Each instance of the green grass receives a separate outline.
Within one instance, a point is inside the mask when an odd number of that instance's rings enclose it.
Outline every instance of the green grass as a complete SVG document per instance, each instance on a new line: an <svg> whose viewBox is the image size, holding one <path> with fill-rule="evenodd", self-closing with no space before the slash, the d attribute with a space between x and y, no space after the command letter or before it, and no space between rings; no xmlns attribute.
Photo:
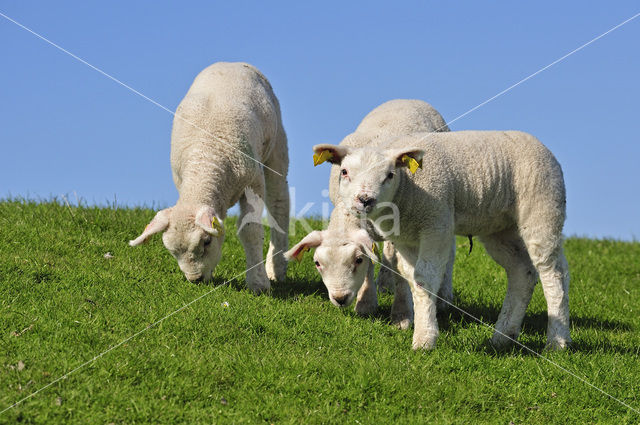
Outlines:
<svg viewBox="0 0 640 425"><path fill-rule="evenodd" d="M187 282L157 236L146 246L131 249L126 242L139 233L154 214L146 209L121 210L64 206L53 203L0 201L0 411L6 408L200 296L207 295L1 415L0 423L76 423L80 424L185 423L495 423L499 424L596 423L639 423L640 415L523 349L497 353L486 344L492 330L455 311L439 315L441 335L435 352L412 352L410 331L398 331L387 322L392 298L382 294L378 316L364 319L331 306L309 255L302 263L289 265L289 282L276 284L270 296L255 296L245 289L243 276L227 285L219 284L245 270L244 254L234 233L235 219L226 220L227 237L216 283L197 285ZM571 271L572 350L559 353L542 352L545 357L635 408L640 410L640 244L569 238L565 245ZM454 278L455 304L490 324L495 323L505 291L506 277L477 244L468 256L468 241L459 238ZM541 352L545 343L546 307L539 284L527 313L521 343ZM304 236L300 226L291 242Z"/></svg>

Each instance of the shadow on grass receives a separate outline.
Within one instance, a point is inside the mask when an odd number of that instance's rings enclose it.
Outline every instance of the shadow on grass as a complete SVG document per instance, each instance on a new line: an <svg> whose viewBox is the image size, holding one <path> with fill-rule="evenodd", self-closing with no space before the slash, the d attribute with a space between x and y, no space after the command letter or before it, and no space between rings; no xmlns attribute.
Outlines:
<svg viewBox="0 0 640 425"><path fill-rule="evenodd" d="M554 352L546 350L545 343L540 341L535 342L529 341L524 345L514 344L502 349L498 349L491 345L490 339L482 340L472 348L474 351L494 357L522 356L537 357L540 355L547 358L549 354ZM608 354L613 353L623 355L630 355L637 356L640 352L640 347L634 347L624 346L617 344L611 344L607 341L599 340L601 341L587 342L583 341L573 342L567 350L568 353L581 353L588 354L601 353Z"/></svg>
<svg viewBox="0 0 640 425"><path fill-rule="evenodd" d="M610 320L603 320L589 317L577 316L571 316L571 324L574 334L582 329L596 329L606 331L616 331L621 332L632 331L633 327L627 323ZM604 339L594 341L583 341L575 342L570 346L570 351L586 353L605 352L623 354L637 354L639 349L610 343ZM545 342L536 342L530 341L526 343L527 348L515 344L505 349L497 349L490 344L489 340L484 340L475 347L477 351L496 356L519 354L520 355L535 355L530 349L540 354L545 348ZM456 297L454 304L461 309L488 325L493 327L497 320L500 310L494 306L488 306L466 303ZM457 309L451 307L449 311L439 314L439 324L441 331L455 333L457 329L478 322L474 319ZM539 335L538 341L545 341L546 337L548 320L546 311L534 313L527 312L523 322L522 335Z"/></svg>
<svg viewBox="0 0 640 425"><path fill-rule="evenodd" d="M441 333L455 334L462 329L478 323L477 318L485 324L494 327L500 311L500 307L482 305L466 302L455 296L454 303L457 308L451 307L446 311L438 311L438 322ZM525 347L515 344L504 349L497 349L491 345L489 339L478 341L472 350L494 356L509 356L513 355L534 356L538 353L544 353L547 329L547 313L545 312L527 313L524 320L522 334L528 336L537 335L536 341L528 341ZM594 341L583 341L574 342L570 348L570 352L593 353L598 352L639 355L640 348L636 348L609 343L605 338ZM621 332L632 331L633 327L627 323L611 320L603 320L589 317L577 316L571 316L571 325L574 333L583 329L596 329L606 331ZM363 320L377 319L386 322L392 327L390 319L391 307L388 303L379 307L376 313L368 317L362 317Z"/></svg>
<svg viewBox="0 0 640 425"><path fill-rule="evenodd" d="M465 302L456 297L453 303L461 310L454 307L450 307L448 312L439 313L439 317L443 317L443 321L441 325L444 330L449 329L450 323L475 323L478 321L461 311L462 310L489 325L493 326L497 320L500 309L494 306L488 306ZM630 331L634 328L627 323L610 320L603 320L594 318L578 316L571 316L571 324L573 328L579 329L597 329L611 331ZM534 313L527 312L524 319L523 326L523 331L532 334L546 334L547 320L547 311Z"/></svg>
<svg viewBox="0 0 640 425"><path fill-rule="evenodd" d="M325 300L329 300L328 295L322 281L314 281L312 282L288 278L285 282L272 282L271 296L275 298L283 300L294 299L300 296L309 296L313 295L318 296Z"/></svg>
<svg viewBox="0 0 640 425"><path fill-rule="evenodd" d="M271 297L282 300L296 299L302 296L319 296L323 299L328 300L327 292L322 282L320 281L311 282L298 279L287 278L285 282L271 282L271 289L268 293ZM232 288L238 291L247 290L246 281L242 278L229 281L228 285ZM224 279L215 279L205 284L207 285L216 286L226 283Z"/></svg>
<svg viewBox="0 0 640 425"><path fill-rule="evenodd" d="M235 287L235 284L239 288L244 286L244 281L243 279L238 282L239 279L234 279L232 280L222 277L214 275L211 280L198 282L191 282L187 280L184 276L180 276L178 283L181 284L186 284L199 286L204 287L209 287L213 288L227 284L230 286Z"/></svg>
<svg viewBox="0 0 640 425"><path fill-rule="evenodd" d="M454 305L459 308L451 307L446 311L438 311L438 320L440 331L444 333L455 334L461 329L477 323L477 319L492 327L496 324L500 310L499 306L488 306L468 302L459 298L456 293L454 300ZM547 312L527 313L524 318L522 334L538 336L537 341L528 341L525 347L516 344L504 349L497 349L490 344L489 340L478 341L472 350L492 356L510 356L515 355L534 356L538 353L544 353L547 327ZM321 281L310 281L287 278L286 282L272 282L271 297L282 300L289 300L296 299L302 296L318 296L324 300L329 301L326 289ZM583 353L610 352L621 354L640 354L640 348L628 347L612 344L604 339L594 341L579 341L572 344L570 351ZM579 331L583 329L596 329L606 331L632 331L633 327L627 323L611 320L603 320L589 317L577 316L571 316L572 329ZM391 312L391 306L388 302L378 307L374 314L367 316L359 316L352 311L353 305L348 307L350 313L363 320L379 320L393 326L390 320ZM244 279L234 279L226 284L238 291L247 289ZM224 284L226 280L219 278L215 278L205 285L216 286Z"/></svg>

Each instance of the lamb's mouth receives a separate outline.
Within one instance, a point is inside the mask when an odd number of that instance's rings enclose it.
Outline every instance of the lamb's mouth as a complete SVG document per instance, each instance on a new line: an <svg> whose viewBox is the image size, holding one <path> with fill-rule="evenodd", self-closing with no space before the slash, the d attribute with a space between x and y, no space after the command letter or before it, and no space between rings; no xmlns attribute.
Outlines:
<svg viewBox="0 0 640 425"><path fill-rule="evenodd" d="M207 282L213 279L213 275L211 272L207 273L208 272L199 273L201 272L192 273L184 272L183 274L185 275L186 279L192 283L198 283Z"/></svg>
<svg viewBox="0 0 640 425"><path fill-rule="evenodd" d="M348 293L350 294L345 294L341 296L337 297L330 296L330 299L333 304L341 309L349 306L352 302L354 298L354 294L352 293Z"/></svg>

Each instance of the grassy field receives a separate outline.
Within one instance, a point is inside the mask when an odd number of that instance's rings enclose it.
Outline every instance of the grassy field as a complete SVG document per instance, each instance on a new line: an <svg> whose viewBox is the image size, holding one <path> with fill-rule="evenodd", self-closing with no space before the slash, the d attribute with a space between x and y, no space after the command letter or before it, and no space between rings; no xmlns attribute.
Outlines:
<svg viewBox="0 0 640 425"><path fill-rule="evenodd" d="M146 246L131 249L126 242L139 233L154 214L150 209L120 210L7 201L0 202L0 411L0 423L82 424L185 423L344 423L367 424L414 423L494 423L498 424L599 423L640 423L640 415L523 348L497 353L486 344L492 330L455 311L439 315L441 335L435 352L412 352L410 331L398 331L388 323L392 296L382 294L379 312L374 318L357 317L350 308L342 311L331 305L309 255L302 263L289 265L289 282L276 284L270 296L254 296L244 288L243 275L225 285L220 284L244 272L244 254L234 233L235 219L226 220L227 237L216 283L197 285L187 282L157 236ZM640 244L568 238L565 247L572 275L570 296L574 347L565 353L544 352L546 308L539 284L527 313L520 341L553 362L636 409L640 410ZM467 241L459 238L454 278L455 304L492 325L496 320L506 288L505 274L476 244L470 256ZM12 408L7 408L114 346L112 350ZM154 326L149 326L199 297L203 297ZM291 241L304 236L300 226Z"/></svg>

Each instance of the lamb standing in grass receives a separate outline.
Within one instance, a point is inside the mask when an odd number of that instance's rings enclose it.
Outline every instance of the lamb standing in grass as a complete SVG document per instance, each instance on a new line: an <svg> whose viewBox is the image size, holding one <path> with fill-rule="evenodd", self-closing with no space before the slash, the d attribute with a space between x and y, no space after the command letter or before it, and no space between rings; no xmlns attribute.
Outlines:
<svg viewBox="0 0 640 425"><path fill-rule="evenodd" d="M398 138L378 147L357 149L332 145L318 145L313 148L316 154L329 149L335 162L341 165L340 196L353 215L365 216L372 224L385 210L376 206L385 202L393 202L400 211L400 233L388 235L398 251L400 271L411 284L415 313L414 349L434 347L439 332L436 317L436 295L444 273L454 234L479 236L492 258L506 270L508 279L507 293L491 341L496 347L510 344L519 334L526 309L539 274L548 308L547 347L560 349L570 344L568 299L569 281L568 265L563 253L561 233L565 218L566 196L561 167L549 150L531 135L514 131L462 131L458 132L416 134ZM415 169L422 162L422 167L413 174L407 172L405 166L410 165ZM390 229L376 228L377 233L385 234Z"/></svg>
<svg viewBox="0 0 640 425"><path fill-rule="evenodd" d="M140 236L129 242L131 246L140 245L155 233L163 232L163 243L178 262L180 268L189 281L209 280L220 259L224 233L223 221L229 208L239 201L240 205L239 230L238 234L245 251L247 264L247 286L256 292L261 292L270 288L269 279L281 280L285 278L287 264L282 252L288 248L289 198L287 181L288 161L287 139L282 125L279 103L267 79L253 66L243 63L226 63L220 62L207 67L197 77L176 111L171 142L171 163L174 182L180 195L175 206L159 211ZM255 199L264 200L272 219L271 239L265 269L262 251L265 230L259 220L244 220L250 216L261 217L263 202L249 202Z"/></svg>
<svg viewBox="0 0 640 425"><path fill-rule="evenodd" d="M327 230L312 232L285 254L287 259L298 258L308 249L315 248L314 261L328 291L330 299L336 306L344 307L350 304L357 292L355 312L364 315L373 313L377 307L377 295L373 264L367 256L373 257L372 247L373 241L369 233L373 233L371 227L348 212L341 201L338 192L338 185L340 178L340 166L332 166L329 184L329 194L334 206ZM377 144L390 138L419 132L442 131L450 131L442 117L429 103L418 100L397 99L386 102L372 110L361 122L355 132L345 137L339 146L360 147ZM392 309L392 320L402 328L407 328L413 320L413 314L411 297L407 283L403 280L398 280L395 273L389 271L395 271L395 251L391 242L387 241L383 251L383 268L379 271L378 284L386 280L396 282L394 302ZM441 297L449 302L452 298L451 279L454 255L452 251L445 278L441 286Z"/></svg>

